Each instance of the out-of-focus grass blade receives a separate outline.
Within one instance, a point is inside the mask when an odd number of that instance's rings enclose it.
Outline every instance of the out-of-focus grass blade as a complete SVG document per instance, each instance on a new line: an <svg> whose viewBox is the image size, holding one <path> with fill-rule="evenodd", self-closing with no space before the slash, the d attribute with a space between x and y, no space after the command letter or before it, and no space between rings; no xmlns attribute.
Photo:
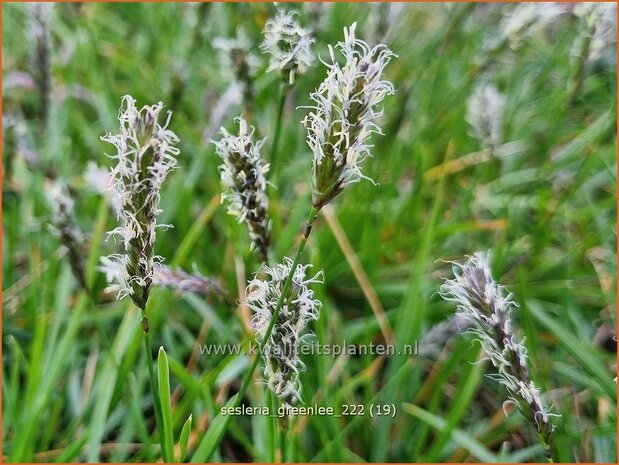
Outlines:
<svg viewBox="0 0 619 465"><path fill-rule="evenodd" d="M131 397L130 396L129 409L137 434L144 447L145 454L143 459L148 462L153 462L155 459L152 454L151 439L144 420L144 416L141 410L141 406L142 398L141 394L142 390L140 385L137 380L135 374L131 373L128 378Z"/></svg>
<svg viewBox="0 0 619 465"><path fill-rule="evenodd" d="M181 265L191 252L192 248L202 232L216 211L220 203L220 197L218 193L211 200L203 210L179 246L176 254L171 262L173 267Z"/></svg>
<svg viewBox="0 0 619 465"><path fill-rule="evenodd" d="M169 375L169 368L167 355L163 347L160 347L158 354L158 384L161 407L163 427L163 438L161 438L165 461L169 463L174 462L173 451L174 440L173 437L173 429L170 392Z"/></svg>
<svg viewBox="0 0 619 465"><path fill-rule="evenodd" d="M193 395L200 399L206 401L206 392L200 381L193 378L192 376L181 363L172 358L168 360L170 371L177 381L178 380L183 387L186 395L189 394Z"/></svg>
<svg viewBox="0 0 619 465"><path fill-rule="evenodd" d="M103 240L110 208L109 201L106 197L102 197L99 204L97 216L92 238L90 242L90 251L86 268L86 278L88 286L92 290L94 283L97 269L96 267L99 262L100 257L101 247Z"/></svg>
<svg viewBox="0 0 619 465"><path fill-rule="evenodd" d="M87 460L90 462L96 462L100 461L100 448L105 432L108 414L118 375L117 367L120 366L122 357L125 353L129 344L140 330L139 321L139 316L136 308L133 304L129 304L124 317L119 327L111 350L99 374L106 374L100 377L99 395L91 420L89 428L91 434L88 447L88 455Z"/></svg>
<svg viewBox="0 0 619 465"><path fill-rule="evenodd" d="M428 299L424 295L422 278L430 260L430 254L440 210L443 205L443 201L446 176L441 176L430 214L420 241L418 253L411 265L409 289L399 310L399 317L396 321L395 344L399 346L418 339L422 328ZM372 452L372 461L384 461L387 455L389 438L389 417L379 417L380 427L377 432L376 439L376 446ZM392 402L400 402L408 385L393 385L386 392L385 398ZM390 359L386 377L391 377L405 363L405 358L396 356ZM456 149L454 142L449 142L444 154L444 163L451 159Z"/></svg>
<svg viewBox="0 0 619 465"><path fill-rule="evenodd" d="M501 462L508 463L518 463L526 461L532 461L538 457L543 456L544 452L543 446L540 444L536 444L531 446L523 448L524 449L517 450L512 453L506 454L502 458Z"/></svg>
<svg viewBox="0 0 619 465"><path fill-rule="evenodd" d="M69 445L56 459L54 462L57 463L65 463L76 462L80 452L82 448L86 443L88 439L87 434Z"/></svg>
<svg viewBox="0 0 619 465"><path fill-rule="evenodd" d="M215 450L219 445L230 416L218 414L209 426L205 434L199 444L191 460L191 463L201 463L208 462ZM234 405L236 401L236 395L229 399L225 406L226 408Z"/></svg>
<svg viewBox="0 0 619 465"><path fill-rule="evenodd" d="M609 398L616 403L617 399L616 385L615 385L612 374L606 369L595 355L596 349L592 346L579 339L567 328L557 321L549 317L542 309L542 303L530 300L527 303L527 307L531 314L556 337L562 347L571 355L582 364L584 369L595 378Z"/></svg>
<svg viewBox="0 0 619 465"><path fill-rule="evenodd" d="M428 455L424 460L430 462L435 462L444 446L448 442L453 430L460 420L470 405L473 397L476 392L481 380L485 364L480 360L473 364L471 369L463 372L461 378L461 385L457 387L457 396L450 408L446 420L446 425L441 436L434 443Z"/></svg>
<svg viewBox="0 0 619 465"><path fill-rule="evenodd" d="M43 412L52 392L56 382L61 373L68 356L70 350L73 346L76 335L81 322L81 316L85 308L87 301L86 293L82 293L72 313L72 318L68 319L68 324L62 337L56 346L54 356L50 358L50 364L45 367L44 376L41 378L40 383L34 395L34 399L28 410L29 415L25 419L25 424L21 425L20 434L16 443L15 453L16 457L20 457L24 454L30 454L29 449L33 444L29 438L31 438L38 424L38 420Z"/></svg>
<svg viewBox="0 0 619 465"><path fill-rule="evenodd" d="M498 462L498 457L475 439L463 431L458 429L453 429L451 433L451 439L456 443L467 450L478 459L487 462ZM445 420L412 404L405 403L402 407L403 411L428 424L438 431L441 432L445 431L448 426Z"/></svg>

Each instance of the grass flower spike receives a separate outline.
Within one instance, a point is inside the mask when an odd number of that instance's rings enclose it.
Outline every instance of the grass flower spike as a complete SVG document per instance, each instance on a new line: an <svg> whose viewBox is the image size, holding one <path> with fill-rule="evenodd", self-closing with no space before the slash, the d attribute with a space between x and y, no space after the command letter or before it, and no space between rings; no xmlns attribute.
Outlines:
<svg viewBox="0 0 619 465"><path fill-rule="evenodd" d="M270 19L266 22L264 32L265 38L260 47L263 52L271 54L267 71L280 70L283 82L289 85L293 85L297 75L303 74L312 64L315 58L311 50L314 41L308 30L301 27L294 17L299 13L279 11L275 17Z"/></svg>
<svg viewBox="0 0 619 465"><path fill-rule="evenodd" d="M163 265L155 268L153 279L153 284L159 286L176 290L180 292L190 292L209 297L214 297L218 299L224 299L226 296L226 292L215 279L204 276L196 271L191 274L179 268L173 268Z"/></svg>
<svg viewBox="0 0 619 465"><path fill-rule="evenodd" d="M488 148L495 152L498 147L502 142L503 121L505 102L505 98L491 82L483 81L476 86L473 93L467 102L467 114L466 118L471 127L473 135L481 144L484 148Z"/></svg>
<svg viewBox="0 0 619 465"><path fill-rule="evenodd" d="M470 322L471 328L467 330L479 339L486 354L497 371L493 378L507 388L510 400L518 406L522 414L534 424L541 437L548 452L553 426L549 418L551 416L540 398L540 393L531 380L527 364L527 352L522 339L518 339L512 329L511 312L517 305L503 287L493 279L487 254L477 253L462 264L454 264L454 279L446 280L439 290L440 294L445 300L456 303L457 315Z"/></svg>
<svg viewBox="0 0 619 465"><path fill-rule="evenodd" d="M383 79L384 69L394 55L385 45L371 47L365 42L355 38L355 23L349 28L344 29L345 40L337 45L345 60L343 67L337 63L333 48L329 47L331 60L326 78L310 98L316 103L303 121L308 132L307 142L313 153L313 203L318 209L328 203L348 185L367 177L362 174L360 165L370 154L370 146L367 141L373 133L382 133L375 121L383 114L378 107L386 95L394 94L394 86L388 81Z"/></svg>
<svg viewBox="0 0 619 465"><path fill-rule="evenodd" d="M84 289L88 291L83 262L83 255L84 235L77 225L75 217L74 202L70 196L67 187L56 181L51 186L49 190L49 201L53 214L53 223L59 234L61 242L67 251L71 268L74 275Z"/></svg>
<svg viewBox="0 0 619 465"><path fill-rule="evenodd" d="M221 201L228 201L228 213L238 218L239 222L243 222L247 225L252 242L252 248L259 251L262 258L266 260L269 242L268 199L266 195L267 182L265 176L269 168L262 158L261 151L264 140L253 141L254 128L249 126L243 117L238 117L239 131L238 135L232 135L224 128L219 129L222 137L219 141L214 141L217 153L224 162L219 169L224 189Z"/></svg>
<svg viewBox="0 0 619 465"><path fill-rule="evenodd" d="M261 64L261 60L251 52L251 43L243 29L239 29L235 37L231 38L214 38L213 45L219 52L219 58L223 70L233 75L236 80L242 88L243 100L245 105L251 107L254 99L253 90L253 83L256 71Z"/></svg>
<svg viewBox="0 0 619 465"><path fill-rule="evenodd" d="M286 296L269 337L265 340L271 318L284 289L284 284L293 267L293 260L285 256L283 264L277 264L271 268L264 264L261 268L268 278L264 280L255 278L249 282L246 294L247 303L253 312L250 326L256 331L258 340L261 345L265 366L264 372L269 388L284 402L291 405L300 399L301 386L298 375L304 366L298 355L298 351L303 331L309 321L318 319L320 302L314 298L314 293L308 286L313 283L322 283L322 271L311 277L306 277L306 271L310 265L297 265L292 276L292 284Z"/></svg>
<svg viewBox="0 0 619 465"><path fill-rule="evenodd" d="M111 255L102 260L104 271L118 293L118 297L130 296L138 307L145 311L153 276L154 263L160 261L160 257L154 256L154 246L157 228L161 226L157 224L161 186L166 177L176 164L176 158L179 152L175 145L178 141L176 134L167 128L171 115L170 111L163 125L159 124L159 117L163 107L162 103L137 109L134 99L128 95L123 97L121 109L119 113L120 134L107 134L101 139L116 146L117 153L111 157L118 162L111 172L114 196L118 204L117 215L121 225L109 234L123 238L125 253Z"/></svg>
<svg viewBox="0 0 619 465"><path fill-rule="evenodd" d="M595 60L601 58L604 51L617 42L617 4L609 2L593 3L580 2L574 8L574 13L585 25L585 31L581 41L587 44L587 55L584 59Z"/></svg>
<svg viewBox="0 0 619 465"><path fill-rule="evenodd" d="M549 2L524 2L517 5L510 14L506 15L501 23L501 40L507 41L512 48L517 48L522 40L528 35L539 29L542 29L553 22L557 17L566 11L561 4Z"/></svg>
<svg viewBox="0 0 619 465"><path fill-rule="evenodd" d="M49 111L52 92L51 71L51 47L50 26L53 10L53 3L33 3L31 35L34 39L34 54L33 58L34 68L34 78L39 96L39 116L42 129L46 128Z"/></svg>

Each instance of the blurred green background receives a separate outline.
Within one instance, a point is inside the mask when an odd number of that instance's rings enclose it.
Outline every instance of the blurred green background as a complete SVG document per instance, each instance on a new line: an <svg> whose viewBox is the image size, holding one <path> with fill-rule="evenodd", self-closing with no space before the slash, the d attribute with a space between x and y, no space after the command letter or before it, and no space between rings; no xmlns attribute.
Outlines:
<svg viewBox="0 0 619 465"><path fill-rule="evenodd" d="M521 305L515 315L518 333L526 337L532 376L558 415L554 449L558 461L616 461L616 252L616 43L605 55L585 63L580 89L569 97L568 84L575 74L574 48L584 29L567 4L551 24L528 28L519 41L490 54L486 46L499 35L516 4L337 4L279 4L279 8L299 10L298 20L316 36L315 52L327 60L327 45L343 39L343 27L358 21L357 36L371 43L385 42L398 56L386 70L398 92L384 101L383 131L362 170L378 184L363 181L346 190L332 206L330 221L320 215L303 259L325 273L325 284L314 287L323 309L312 329L318 342L327 344L385 342L374 312L385 312L396 344L413 343L454 312L435 292L451 271L448 262L480 250L492 250L495 274ZM3 3L2 305L3 457L10 461L152 461L159 457L137 310L105 293L104 276L94 270L99 256L117 249L103 234L116 226L106 200L83 179L88 162L110 168L112 147L99 140L104 133L118 131L117 114L121 96L131 93L141 105L163 101L173 113L170 128L180 137L178 166L165 183L161 194L162 221L175 227L158 232L156 251L169 264L219 278L234 301L260 264L249 248L247 232L220 204L219 160L210 142L221 125L234 130L233 118L241 112L231 72L223 68L213 38L231 36L242 25L262 62L255 80L255 101L251 122L267 140L263 155L269 159L281 88L277 73L265 73L267 59L258 49L265 21L276 13L273 4L56 4L49 14L50 97L46 120L42 122L37 80L41 64L36 49L32 4ZM504 404L505 391L485 375L493 370L481 361L479 345L466 335L417 357L304 357L303 398L306 405L393 404L398 409L395 418L313 416L298 420L289 438L292 461L541 461L544 457L533 427L515 410ZM219 408L237 390L248 361L246 357L196 354L198 344L247 343L242 309L186 293L154 289L151 325L155 346L164 345L170 358L176 435L191 412L190 459ZM271 170L278 183L271 197L276 258L291 254L309 206L311 157L302 123L309 94L325 78L325 66L318 62L296 83L285 104L278 162ZM72 186L78 224L88 234L87 272L94 277L94 300L83 300L58 237L50 229L51 212L47 199L51 176ZM466 120L466 102L480 79L489 76L506 98L501 157L485 157ZM271 461L267 418L234 417L211 461ZM267 402L259 375L245 402L254 406Z"/></svg>

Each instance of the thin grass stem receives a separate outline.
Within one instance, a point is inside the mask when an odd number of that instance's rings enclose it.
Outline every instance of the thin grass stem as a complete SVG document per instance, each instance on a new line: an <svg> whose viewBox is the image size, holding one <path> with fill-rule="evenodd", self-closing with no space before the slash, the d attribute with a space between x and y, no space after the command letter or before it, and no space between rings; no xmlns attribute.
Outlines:
<svg viewBox="0 0 619 465"><path fill-rule="evenodd" d="M173 458L170 460L171 451L167 451L165 446L162 416L159 392L157 386L157 382L152 354L152 339L149 331L144 331L144 344L149 375L149 380L156 420L156 427L159 434L163 458L167 463L174 462Z"/></svg>
<svg viewBox="0 0 619 465"><path fill-rule="evenodd" d="M283 116L284 109L286 100L289 92L290 86L285 84L282 87L279 104L275 128L271 149L271 163L272 175L274 179L277 174L276 170L277 162L277 154L281 132Z"/></svg>

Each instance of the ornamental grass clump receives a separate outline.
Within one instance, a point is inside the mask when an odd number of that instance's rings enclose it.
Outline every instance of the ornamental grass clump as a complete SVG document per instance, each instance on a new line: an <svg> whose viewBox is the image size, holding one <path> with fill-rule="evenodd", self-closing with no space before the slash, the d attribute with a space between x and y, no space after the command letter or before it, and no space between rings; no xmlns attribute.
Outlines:
<svg viewBox="0 0 619 465"><path fill-rule="evenodd" d="M488 254L477 252L463 264L454 264L453 270L455 277L444 282L439 292L444 299L456 304L457 314L472 325L467 331L477 337L496 371L492 378L507 388L510 401L517 405L520 411L536 428L542 440L547 456L550 457L550 444L554 427L550 420L551 415L542 401L539 389L532 383L527 362L527 353L524 341L515 335L512 326L512 310L518 306L504 287L495 281L491 273Z"/></svg>
<svg viewBox="0 0 619 465"><path fill-rule="evenodd" d="M299 264L294 268L292 259L286 256L282 263L270 267L264 264L259 271L266 275L266 279L255 278L248 283L246 301L253 313L250 324L256 334L261 347L265 365L264 374L268 386L279 398L283 403L291 405L300 400L301 386L298 373L305 367L299 357L298 352L303 332L309 321L318 319L319 313L320 301L314 298L314 293L308 286L314 283L322 283L322 271L311 277L306 277L306 270L312 266ZM289 274L292 274L292 281L276 319L273 319L273 312L284 292L285 282Z"/></svg>
<svg viewBox="0 0 619 465"><path fill-rule="evenodd" d="M268 218L268 199L266 193L267 182L265 176L269 169L269 165L264 162L261 152L265 139L253 141L254 128L249 126L243 117L239 117L234 120L240 125L238 135L232 135L224 128L220 128L221 139L214 142L217 153L224 163L218 167L224 189L222 201L228 201L228 213L236 217L247 226L252 243L251 248L258 251L263 260L267 260L270 237L270 226Z"/></svg>
<svg viewBox="0 0 619 465"><path fill-rule="evenodd" d="M370 155L369 137L374 133L383 134L376 122L383 112L379 107L385 96L393 94L395 89L391 83L383 78L385 67L395 55L384 45L371 46L355 37L356 22L344 30L345 40L336 45L346 61L342 66L336 61L333 47L329 46L331 60L326 78L315 92L309 96L316 103L303 121L308 133L307 142L313 153L313 204L318 210L331 201L347 186L368 177L363 175L359 165Z"/></svg>
<svg viewBox="0 0 619 465"><path fill-rule="evenodd" d="M148 332L148 320L146 316L146 307L153 278L154 266L163 259L153 254L157 228L164 226L157 224L157 217L161 211L159 207L161 185L171 170L175 167L179 150L175 147L179 140L175 133L167 129L171 115L169 111L166 120L160 125L159 118L164 105L160 102L154 105L137 108L133 97L127 95L122 98L122 104L119 114L120 130L119 134L108 134L101 139L116 146L117 153L110 156L118 162L111 172L113 194L117 204L117 217L121 225L108 234L122 239L125 253L116 253L102 259L103 267L112 290L116 291L118 299L129 296L142 311L143 318L142 323L144 331Z"/></svg>

